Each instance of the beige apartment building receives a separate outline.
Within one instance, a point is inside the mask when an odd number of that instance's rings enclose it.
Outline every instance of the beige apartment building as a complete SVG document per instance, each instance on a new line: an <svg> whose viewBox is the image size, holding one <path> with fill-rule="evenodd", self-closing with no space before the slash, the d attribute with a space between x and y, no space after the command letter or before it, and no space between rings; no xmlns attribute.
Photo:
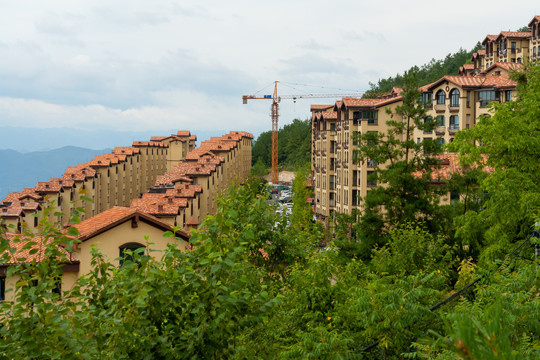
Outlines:
<svg viewBox="0 0 540 360"><path fill-rule="evenodd" d="M354 157L355 144L353 138L356 133L376 132L383 133L388 129L386 121L396 116L386 112L394 113L395 107L401 103L400 89L396 88L386 96L375 99L346 98L336 102L334 106L324 105L315 105L311 106L312 114L312 176L314 187L314 205L316 217L323 222L335 212L351 214L354 209L360 209L359 196L365 196L369 190L377 185L369 177L378 165L375 161L368 159L363 162L358 162Z"/></svg>
<svg viewBox="0 0 540 360"><path fill-rule="evenodd" d="M142 196L155 182L158 176L165 174L168 166L172 166L173 160L178 162L185 157L190 149L194 149L196 137L188 131L180 131L175 135L161 138L157 141L134 141L131 147L117 147L109 154L98 155L86 163L68 168L61 178L52 178L44 182L38 182L35 187L8 194L0 203L0 218L8 232L20 232L24 226L28 231L35 232L46 208L53 206L47 217L48 222L66 224L71 213L78 208L85 209L80 215L81 220L94 216L115 206L129 206L132 199Z"/></svg>
<svg viewBox="0 0 540 360"><path fill-rule="evenodd" d="M314 208L317 219L326 222L333 212L350 214L355 210L362 210L361 197L365 197L370 190L378 185L369 178L378 166L385 166L369 159L360 163L354 156L356 145L353 140L355 133L365 133L370 132L387 133L388 129L386 122L391 119L397 120L394 109L402 104L401 89L395 87L389 95L374 99L344 98L333 105L312 105L312 176L314 187ZM509 72L519 64L497 62L477 76L446 76L433 83L422 87L422 100L425 104L426 114L424 121L437 123L432 131L415 130L412 137L419 143L426 139L432 139L442 144L452 142L457 131L475 126L482 115L492 116L488 105L492 102L503 102L512 100L515 95L516 83L509 78Z"/></svg>
<svg viewBox="0 0 540 360"><path fill-rule="evenodd" d="M233 184L245 181L249 175L251 164L251 145L253 136L246 132L233 131L226 135L203 142L199 148L194 147L195 136L188 134L184 137L187 141L177 141L177 135L147 142L134 142L132 147L117 147L112 153L98 156L87 163L68 168L63 178L38 183L35 188L9 194L3 201L0 215L5 224L14 224L13 228L6 228L10 233L1 235L11 241L12 247L24 252L24 242L12 242L26 224L30 232L22 235L23 240L45 241L42 237L30 233L39 229L37 217L31 215L43 215L43 206L54 201L57 211L64 209L65 216L49 215L48 221L62 220L62 224L66 224L70 211L79 207L86 209L86 214L81 215L81 223L74 225L80 232L75 249L65 250L70 261L64 265L65 274L59 283L59 291L71 288L80 275L88 273L91 265L91 245L96 246L107 258L116 263L126 249L145 248L145 253L156 257L172 242L184 250L189 248L189 229L198 227L205 217L217 211L217 197ZM6 289L14 288L18 279L6 277L8 267L16 264L20 261L12 257L12 261L0 266L0 300L13 300L13 293L5 293ZM168 149L176 144L184 147L175 154L191 149L183 154L184 159L171 166L171 171L167 172ZM25 261L39 260L43 252L27 255ZM176 231L176 238L162 238L165 231ZM149 183L149 192L143 191L142 186ZM79 194L83 194L94 202L79 198Z"/></svg>
<svg viewBox="0 0 540 360"><path fill-rule="evenodd" d="M528 25L531 30L531 35L529 47L529 51L530 57L532 61L537 61L540 57L540 16L535 16L529 23Z"/></svg>
<svg viewBox="0 0 540 360"><path fill-rule="evenodd" d="M234 131L220 137L214 137L209 140L202 142L200 147L189 152L184 160L173 166L170 171L158 177L153 187L140 198L132 200L131 207L148 213L171 225L183 228L197 228L207 215L215 214L217 210L217 199L229 186L243 182L248 178L251 167L251 161L252 135L245 132Z"/></svg>

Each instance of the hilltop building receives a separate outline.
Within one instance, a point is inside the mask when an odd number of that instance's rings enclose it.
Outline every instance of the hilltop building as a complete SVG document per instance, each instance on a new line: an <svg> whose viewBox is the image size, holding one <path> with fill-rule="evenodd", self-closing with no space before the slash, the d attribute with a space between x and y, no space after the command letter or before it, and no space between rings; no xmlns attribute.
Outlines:
<svg viewBox="0 0 540 360"><path fill-rule="evenodd" d="M388 129L385 121L395 119L394 109L402 104L401 89L395 87L389 94L374 99L344 98L333 104L311 106L312 148L312 176L314 188L314 211L317 218L325 223L334 212L351 214L353 210L362 210L361 198L378 184L368 179L378 166L385 166L369 159L360 163L354 156L355 145L353 140L355 133L377 132L386 133ZM491 102L505 102L514 99L517 83L510 78L509 73L520 69L525 61L536 61L540 56L540 16L535 16L529 24L530 32L515 32L503 31L496 35L487 35L482 43L485 48L474 53L472 57L472 64L464 64L459 70L459 76L445 76L435 82L421 87L422 97L427 114L424 122L436 122L434 130L426 131L416 129L412 138L419 143L426 139L433 139L442 144L452 142L457 131L472 127L484 116L491 116L488 106ZM456 158L449 153L440 163L446 170L458 167Z"/></svg>

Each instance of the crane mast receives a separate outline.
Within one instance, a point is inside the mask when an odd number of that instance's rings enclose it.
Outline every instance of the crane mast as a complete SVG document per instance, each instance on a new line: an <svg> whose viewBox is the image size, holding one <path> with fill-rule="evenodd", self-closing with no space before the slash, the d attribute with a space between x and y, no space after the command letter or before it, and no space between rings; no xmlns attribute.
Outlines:
<svg viewBox="0 0 540 360"><path fill-rule="evenodd" d="M273 95L263 95L262 97L253 95L246 95L242 96L243 104L247 104L247 100L258 99L272 100L271 110L272 128L272 183L276 184L279 182L278 171L278 133L279 103L282 98L295 100L305 98L322 98L345 97L349 96L354 97L363 96L363 93L337 94L315 94L293 95L286 95L279 97L277 91L277 87L278 81L274 81L274 90Z"/></svg>

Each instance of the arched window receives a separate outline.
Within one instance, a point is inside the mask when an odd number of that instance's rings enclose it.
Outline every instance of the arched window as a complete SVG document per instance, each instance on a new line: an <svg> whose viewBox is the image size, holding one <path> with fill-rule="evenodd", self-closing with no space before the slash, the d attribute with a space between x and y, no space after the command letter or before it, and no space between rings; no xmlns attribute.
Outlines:
<svg viewBox="0 0 540 360"><path fill-rule="evenodd" d="M459 94L460 96L459 90L455 88L456 89L451 90L450 95L450 106L453 107L459 107Z"/></svg>
<svg viewBox="0 0 540 360"><path fill-rule="evenodd" d="M445 92L443 90L439 90L436 94L437 103L438 105L445 104Z"/></svg>
<svg viewBox="0 0 540 360"><path fill-rule="evenodd" d="M120 246L119 248L120 266L121 266L127 261L132 261L133 263L133 255L136 251L140 256L144 255L144 252L145 246L139 243L133 242L129 243L127 243ZM143 250L138 250L141 249Z"/></svg>

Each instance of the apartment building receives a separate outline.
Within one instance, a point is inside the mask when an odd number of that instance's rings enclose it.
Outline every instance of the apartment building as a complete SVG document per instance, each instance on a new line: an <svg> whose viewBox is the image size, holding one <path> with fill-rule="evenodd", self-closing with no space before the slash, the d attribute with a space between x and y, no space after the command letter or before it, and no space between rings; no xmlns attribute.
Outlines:
<svg viewBox="0 0 540 360"><path fill-rule="evenodd" d="M317 219L324 221L335 212L350 214L355 209L360 209L359 196L365 196L369 190L377 185L369 178L378 165L374 160L368 159L363 162L357 161L354 156L355 145L354 140L355 133L378 132L387 132L386 121L394 117L393 113L396 106L401 103L400 88L395 88L390 94L374 99L345 98L336 102L334 106L324 105L315 105L311 106L312 114L312 177L314 185L314 208Z"/></svg>
<svg viewBox="0 0 540 360"><path fill-rule="evenodd" d="M503 63L496 63L484 75L472 76L445 76L439 80L422 88L424 92L422 96L427 115L424 122L435 122L435 129L426 131L416 129L413 136L418 143L425 139L433 139L442 144L452 142L457 131L473 127L482 115L491 116L488 105L492 102L504 102L512 100L515 95L516 82L510 79L508 74L509 64Z"/></svg>
<svg viewBox="0 0 540 360"><path fill-rule="evenodd" d="M172 167L170 171L158 177L153 187L140 198L132 201L131 207L150 214L174 226L185 228L197 228L207 215L215 214L217 210L217 199L231 184L240 183L246 180L249 174L251 166L251 144L253 136L245 132L234 131L220 137L214 137L209 140L202 142L200 147L189 152L184 160Z"/></svg>
<svg viewBox="0 0 540 360"><path fill-rule="evenodd" d="M191 135L189 131L179 131L177 134L161 138L155 141L134 141L131 147L117 147L109 154L98 155L86 163L68 168L61 178L52 178L47 181L37 183L35 187L8 194L0 203L0 217L7 231L20 232L23 227L32 232L36 231L39 219L43 217L45 208L52 206L52 210L48 212L47 220L52 223L65 224L74 210L81 208L85 210L80 215L81 220L94 216L115 206L129 206L132 199L142 196L155 182L158 176L165 174L168 166L173 165L173 160L179 162L181 156L185 157L189 150L195 147L196 136Z"/></svg>
<svg viewBox="0 0 540 360"><path fill-rule="evenodd" d="M536 61L540 58L540 16L535 16L529 23L528 25L531 30L531 37L529 47L529 52L531 60Z"/></svg>
<svg viewBox="0 0 540 360"><path fill-rule="evenodd" d="M0 265L0 300L13 300L13 292L6 294L5 289L14 288L18 278L7 276L7 268L24 261L39 261L44 255L42 250L31 254L22 246L29 241L43 242L47 241L38 235L23 234L21 243L14 241L25 224L32 231L38 230L37 218L33 214L42 215L42 204L48 204L54 201L57 210L81 207L87 211L87 218L74 225L79 231L74 249L64 249L69 260L64 266L64 274L58 285L58 291L70 289L81 275L89 272L91 268L91 247L96 246L105 257L120 266L118 258L123 256L126 250L144 249L145 254L157 257L172 243L184 250L189 248L189 229L198 227L205 217L217 211L217 197L232 184L245 181L249 175L251 163L251 144L253 136L246 132L235 131L220 137L203 142L198 149L191 145L197 138L189 134L183 136L191 142L175 140L176 135L147 142L134 142L133 147L119 147L114 149L112 154L100 155L87 163L68 168L63 178L38 183L35 188L25 189L19 193L11 193L4 199L0 214L5 222L15 227L6 229L12 232L1 236L10 241L11 247L22 252L23 260L11 256L11 261ZM191 151L185 153L185 158L172 166L171 171L162 173L167 168L168 150L174 142ZM124 203L132 195L138 197L129 201L130 207L114 205L90 217L90 212L106 206L113 201ZM139 195L143 185L151 180L155 181L149 191ZM177 236L170 238L163 238L164 231L173 231ZM104 178L111 182L106 191L98 191L105 187ZM57 221L57 215L49 214L49 221ZM76 199L79 193L92 200ZM61 220L67 221L67 217L59 215Z"/></svg>
<svg viewBox="0 0 540 360"><path fill-rule="evenodd" d="M317 219L325 222L334 212L350 214L355 210L361 210L360 197L365 197L372 188L378 186L370 177L377 167L384 166L370 159L360 162L353 156L356 145L354 141L355 133L366 133L370 132L387 133L388 129L386 122L391 119L396 120L395 110L397 106L402 105L401 89L395 88L388 95L373 99L344 98L333 105L312 105L312 177L314 185L314 209ZM497 62L477 76L445 76L433 83L421 87L422 97L426 112L425 122L436 122L434 129L426 131L415 129L412 136L419 143L426 139L431 139L443 144L453 141L455 134L460 130L472 127L480 120L482 115L492 116L488 105L492 102L503 102L512 100L515 95L516 82L510 79L509 72L519 64Z"/></svg>

